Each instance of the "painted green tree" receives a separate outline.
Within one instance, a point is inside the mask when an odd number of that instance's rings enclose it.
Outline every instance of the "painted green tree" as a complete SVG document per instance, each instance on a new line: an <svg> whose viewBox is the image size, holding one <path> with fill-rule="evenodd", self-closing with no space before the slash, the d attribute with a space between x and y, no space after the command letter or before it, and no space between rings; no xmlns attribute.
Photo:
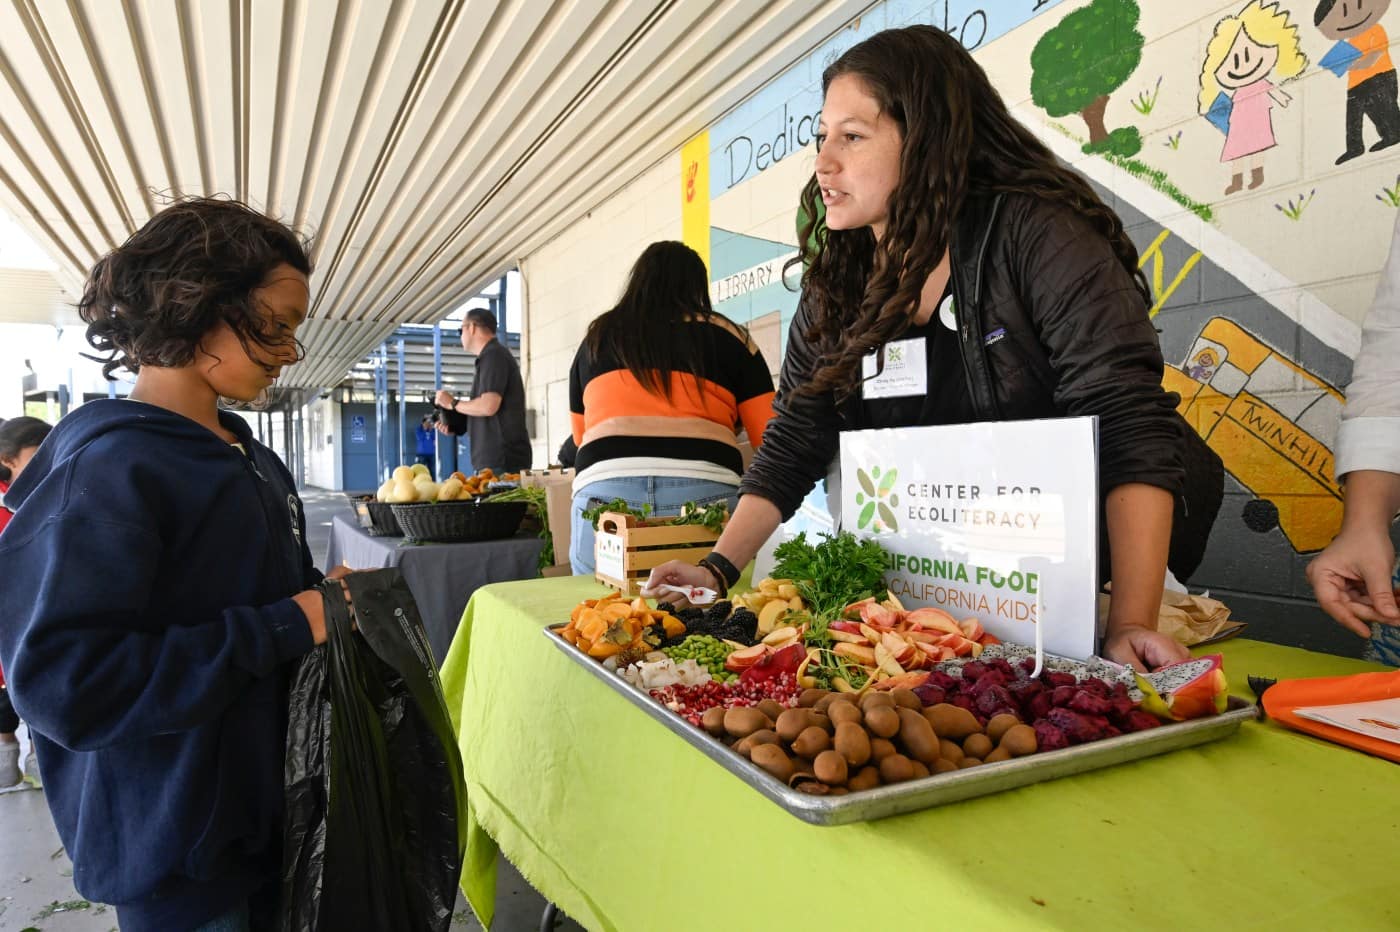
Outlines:
<svg viewBox="0 0 1400 932"><path fill-rule="evenodd" d="M1105 125L1105 111L1111 94L1122 86L1140 63L1144 39L1138 28L1140 12L1136 0L1094 0L1071 14L1043 35L1031 53L1031 92L1033 101L1054 118L1078 113L1089 129L1089 141L1083 149L1087 152L1103 151L1130 157L1142 147L1138 129L1130 126L1109 132Z"/></svg>

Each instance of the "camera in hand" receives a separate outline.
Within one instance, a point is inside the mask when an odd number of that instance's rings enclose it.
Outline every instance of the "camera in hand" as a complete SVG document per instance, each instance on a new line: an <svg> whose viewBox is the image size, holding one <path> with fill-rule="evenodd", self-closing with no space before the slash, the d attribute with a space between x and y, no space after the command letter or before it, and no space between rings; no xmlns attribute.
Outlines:
<svg viewBox="0 0 1400 932"><path fill-rule="evenodd" d="M429 416L435 428L439 423L445 424L449 432L455 435L461 435L466 433L467 425L467 416L453 410L441 407L435 403L435 394L425 392L425 402L433 405L433 410Z"/></svg>

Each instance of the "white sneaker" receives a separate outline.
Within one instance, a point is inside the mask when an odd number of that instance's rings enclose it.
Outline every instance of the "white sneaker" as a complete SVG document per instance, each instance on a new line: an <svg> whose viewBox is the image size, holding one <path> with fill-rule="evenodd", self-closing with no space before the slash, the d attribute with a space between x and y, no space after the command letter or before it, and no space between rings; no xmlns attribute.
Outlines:
<svg viewBox="0 0 1400 932"><path fill-rule="evenodd" d="M0 743L0 788L10 787L19 783L23 778L19 765L20 746L17 741Z"/></svg>
<svg viewBox="0 0 1400 932"><path fill-rule="evenodd" d="M43 787L41 778L35 750L31 744L24 766L24 773L22 778L38 789Z"/></svg>

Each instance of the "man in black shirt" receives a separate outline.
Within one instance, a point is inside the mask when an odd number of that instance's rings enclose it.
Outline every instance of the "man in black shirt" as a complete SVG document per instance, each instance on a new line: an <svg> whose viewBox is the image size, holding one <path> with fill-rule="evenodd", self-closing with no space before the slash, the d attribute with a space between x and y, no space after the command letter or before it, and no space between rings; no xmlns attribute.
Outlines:
<svg viewBox="0 0 1400 932"><path fill-rule="evenodd" d="M477 472L489 467L497 475L530 468L532 449L526 428L524 390L519 366L508 348L496 339L496 318L488 311L475 307L468 312L461 328L461 342L464 349L477 357L470 399L458 399L444 389L437 392L435 403L446 412L443 422L452 434L468 434L472 467Z"/></svg>

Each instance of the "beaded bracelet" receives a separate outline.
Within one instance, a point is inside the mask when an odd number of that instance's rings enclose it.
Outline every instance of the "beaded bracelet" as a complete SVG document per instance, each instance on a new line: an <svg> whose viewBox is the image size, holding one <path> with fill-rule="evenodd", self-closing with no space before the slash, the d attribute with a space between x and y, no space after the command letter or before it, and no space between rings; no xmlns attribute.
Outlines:
<svg viewBox="0 0 1400 932"><path fill-rule="evenodd" d="M720 553L713 551L699 562L706 563L723 576L726 587L733 586L739 580L741 573L737 567Z"/></svg>

